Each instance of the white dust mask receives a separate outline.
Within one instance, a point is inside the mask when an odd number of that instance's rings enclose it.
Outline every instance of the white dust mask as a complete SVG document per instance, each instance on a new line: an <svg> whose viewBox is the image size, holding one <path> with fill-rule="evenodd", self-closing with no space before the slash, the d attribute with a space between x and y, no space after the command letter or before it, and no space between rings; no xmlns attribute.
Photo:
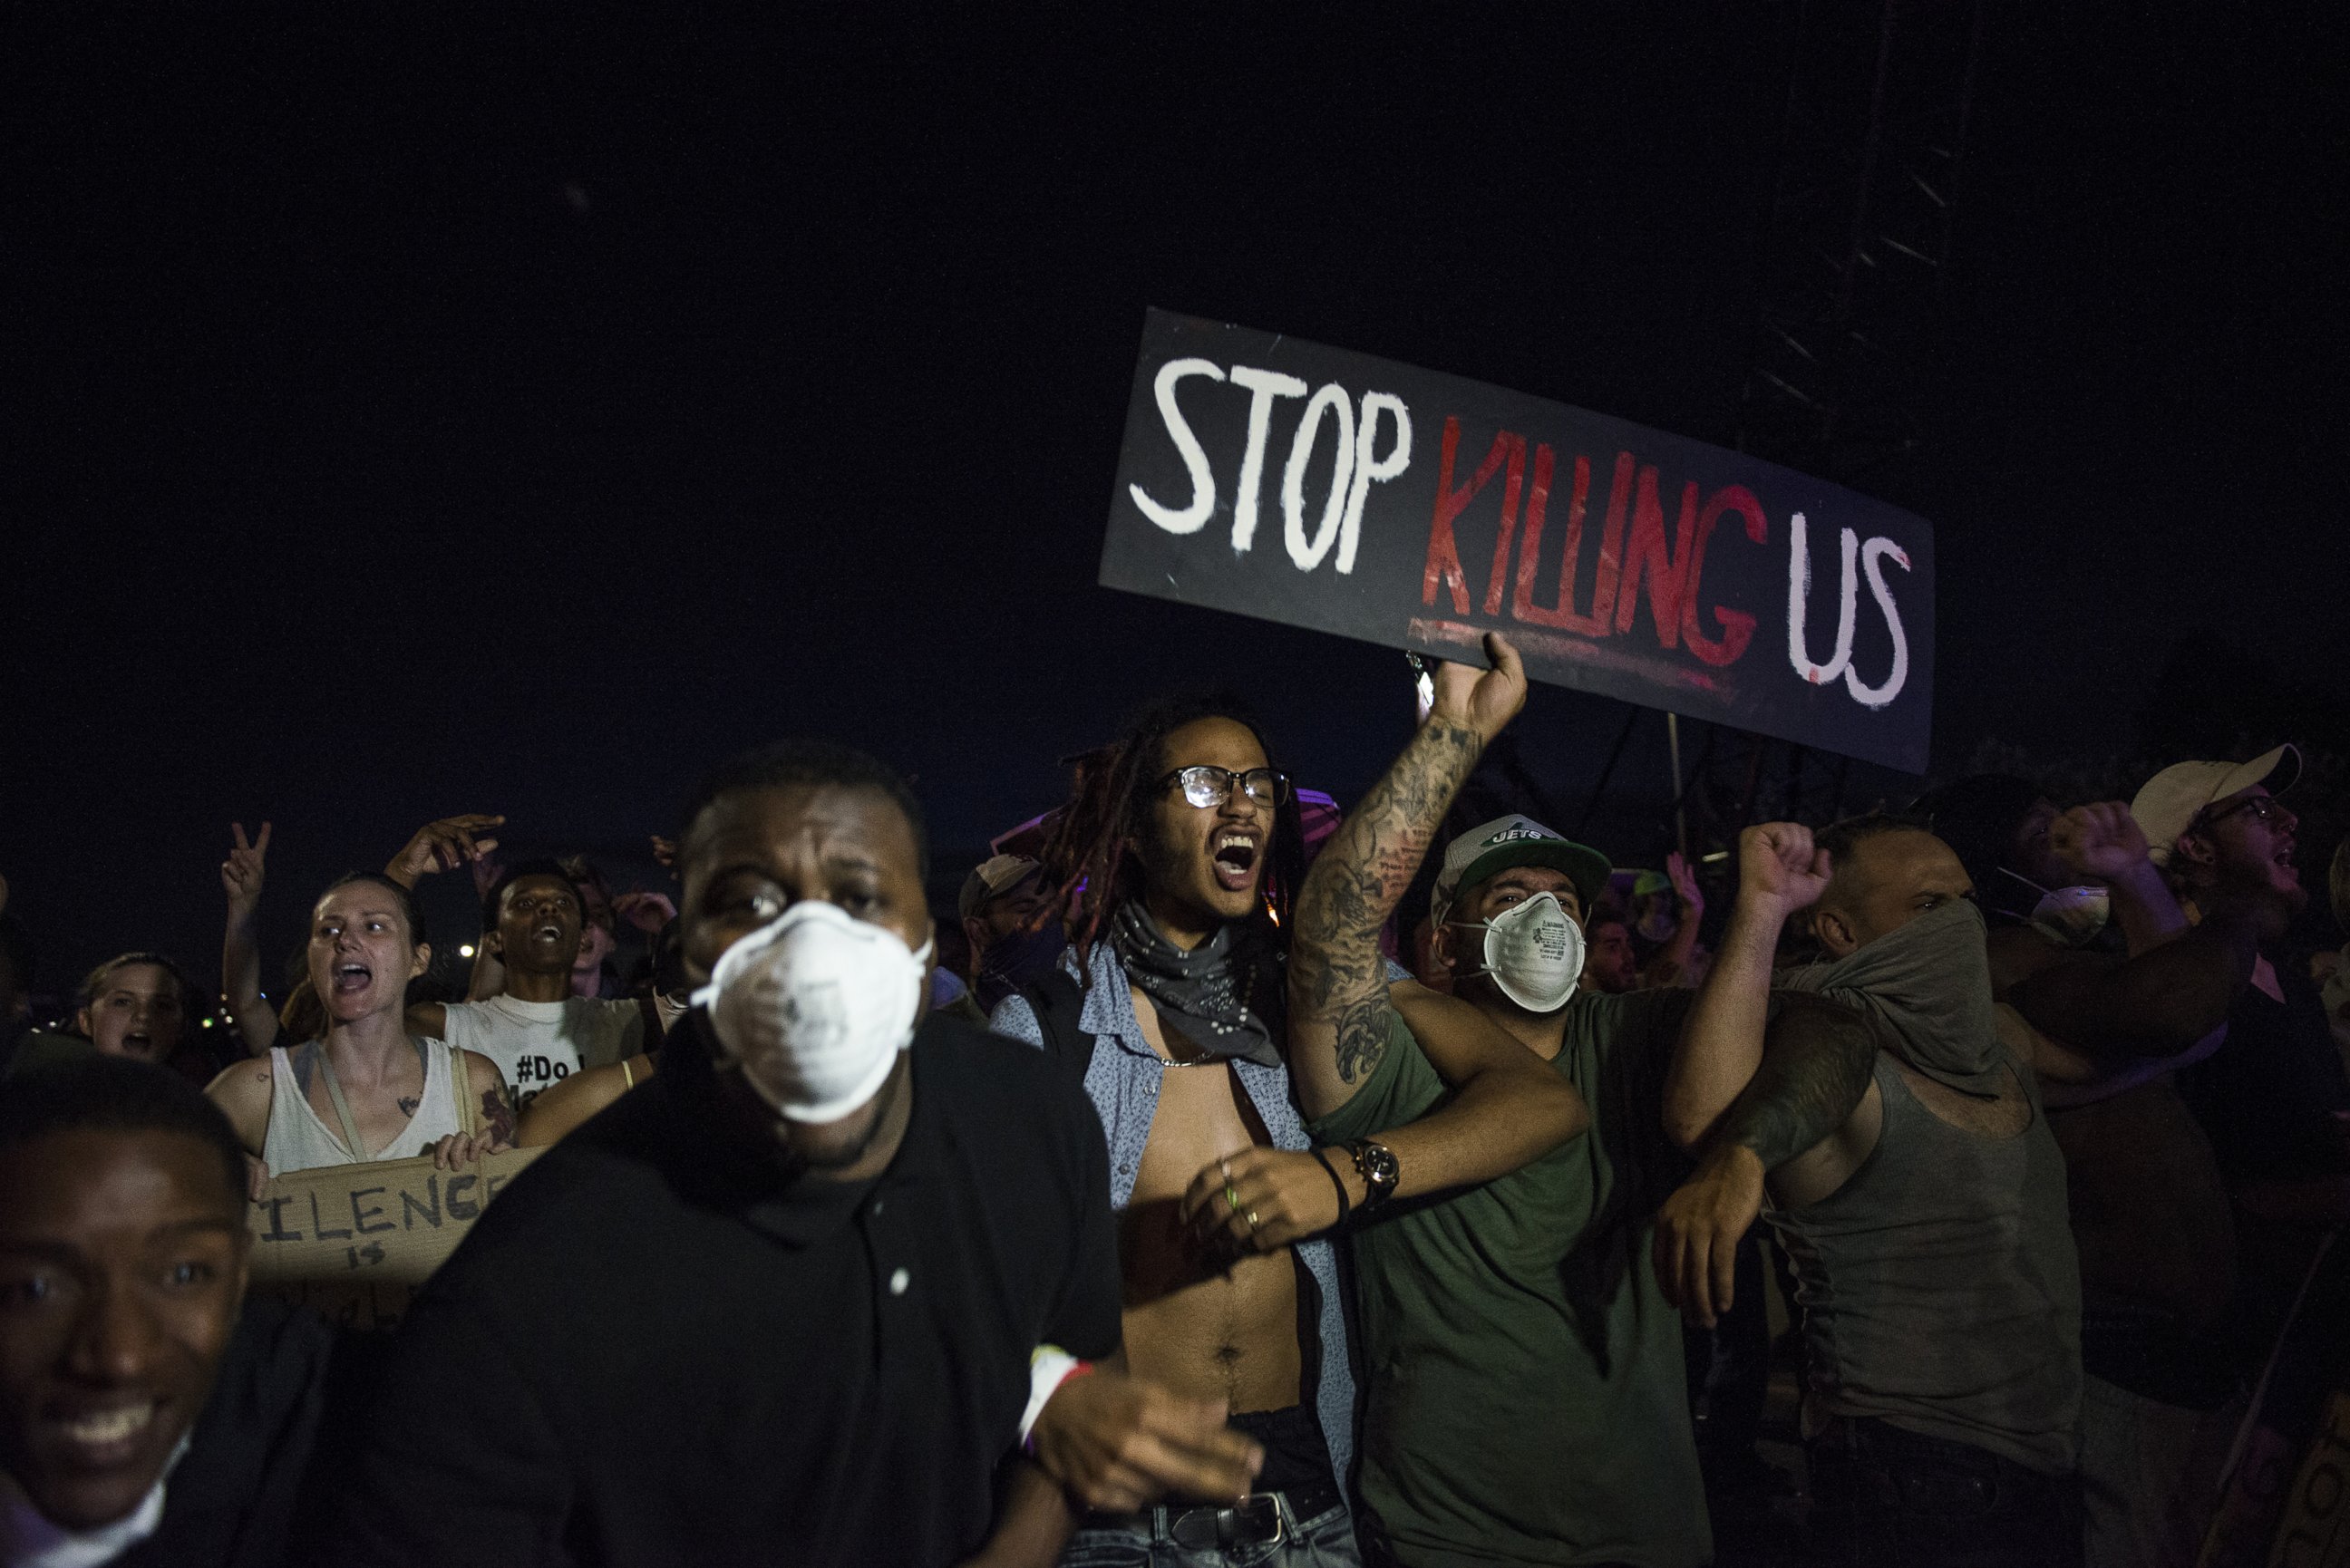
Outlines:
<svg viewBox="0 0 2350 1568"><path fill-rule="evenodd" d="M2103 885L2078 885L2050 889L2002 866L1999 871L2041 895L2024 922L2055 946L2076 949L2096 939L2110 919L2110 891Z"/></svg>
<svg viewBox="0 0 2350 1568"><path fill-rule="evenodd" d="M709 984L693 993L694 1003L706 1006L718 1041L731 1061L761 1064L745 1077L786 1119L814 1124L839 1119L870 1101L911 1039L925 1001L925 972L931 944L913 953L897 935L879 926L853 919L836 905L809 898L792 905L780 919L739 940L720 958Z"/></svg>
<svg viewBox="0 0 2350 1568"><path fill-rule="evenodd" d="M1483 965L1503 994L1518 1005L1536 1013L1555 1011L1574 994L1585 963L1585 941L1582 930L1553 894L1544 891L1484 922Z"/></svg>
<svg viewBox="0 0 2350 1568"><path fill-rule="evenodd" d="M2102 886L2081 885L2050 890L2038 901L2027 923L2060 947L2074 948L2086 944L2101 933L2110 919L2110 889Z"/></svg>

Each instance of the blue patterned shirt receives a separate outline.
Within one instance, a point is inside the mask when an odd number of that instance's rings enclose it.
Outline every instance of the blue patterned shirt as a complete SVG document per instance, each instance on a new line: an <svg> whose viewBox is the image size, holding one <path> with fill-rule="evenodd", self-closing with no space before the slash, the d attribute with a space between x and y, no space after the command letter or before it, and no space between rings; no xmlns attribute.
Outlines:
<svg viewBox="0 0 2350 1568"><path fill-rule="evenodd" d="M1078 1027L1098 1043L1084 1083L1103 1123L1109 1151L1112 1209L1122 1212L1128 1206L1156 1111L1161 1076L1170 1064L1145 1040L1135 1012L1128 979L1107 941L1096 945ZM1346 1490L1352 1457L1356 1402L1334 1249L1326 1239L1298 1242L1295 1250L1318 1284L1321 1357L1315 1405L1335 1474ZM1287 1070L1234 1057L1231 1064L1276 1148L1298 1152L1312 1147L1302 1117L1292 1099ZM1043 1047L1043 1031L1026 998L1016 993L997 1005L989 1022L996 1032ZM1064 965L1076 979L1080 977L1073 950L1064 955Z"/></svg>

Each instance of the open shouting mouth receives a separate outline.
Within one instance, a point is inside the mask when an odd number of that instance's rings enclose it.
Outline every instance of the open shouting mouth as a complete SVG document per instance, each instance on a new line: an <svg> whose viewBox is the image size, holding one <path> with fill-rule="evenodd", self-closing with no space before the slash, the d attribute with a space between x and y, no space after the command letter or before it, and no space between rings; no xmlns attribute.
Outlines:
<svg viewBox="0 0 2350 1568"><path fill-rule="evenodd" d="M1230 891L1246 891L1253 886L1261 851L1261 843L1254 833L1238 830L1224 830L1218 833L1213 842L1211 866L1219 886Z"/></svg>

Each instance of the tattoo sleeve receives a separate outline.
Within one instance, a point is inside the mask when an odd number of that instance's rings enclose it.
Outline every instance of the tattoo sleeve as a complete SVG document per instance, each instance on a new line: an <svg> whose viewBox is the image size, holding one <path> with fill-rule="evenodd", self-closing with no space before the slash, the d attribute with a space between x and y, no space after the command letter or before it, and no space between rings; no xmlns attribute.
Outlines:
<svg viewBox="0 0 2350 1568"><path fill-rule="evenodd" d="M1814 997L1785 997L1779 1013L1767 1028L1762 1060L1752 1081L1725 1115L1720 1133L1722 1142L1742 1144L1756 1152L1766 1170L1773 1169L1825 1139L1852 1116L1870 1083L1876 1051L1866 1023L1853 1011Z"/></svg>
<svg viewBox="0 0 2350 1568"><path fill-rule="evenodd" d="M494 1142L512 1145L516 1127L515 1112L501 1089L483 1090L481 1098L482 1126L492 1137Z"/></svg>
<svg viewBox="0 0 2350 1568"><path fill-rule="evenodd" d="M1475 729L1433 720L1423 725L1385 775L1345 822L1314 863L1296 900L1290 971L1291 1042L1302 1071L1329 1061L1347 1090L1336 1096L1341 1101L1376 1069L1386 1052L1392 1008L1378 936L1421 864L1451 800L1479 759L1483 744Z"/></svg>

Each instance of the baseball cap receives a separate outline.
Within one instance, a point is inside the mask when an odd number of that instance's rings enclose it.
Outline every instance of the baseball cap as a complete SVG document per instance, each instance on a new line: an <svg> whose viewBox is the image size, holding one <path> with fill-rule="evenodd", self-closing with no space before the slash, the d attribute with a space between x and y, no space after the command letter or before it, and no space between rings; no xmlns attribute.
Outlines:
<svg viewBox="0 0 2350 1568"><path fill-rule="evenodd" d="M1579 900L1586 911L1595 905L1610 875L1610 862L1596 849L1570 841L1525 815L1514 814L1492 820L1459 835L1449 845L1432 892L1431 915L1439 924L1445 919L1461 887L1472 887L1506 869L1518 867L1544 867L1561 870L1572 877Z"/></svg>
<svg viewBox="0 0 2350 1568"><path fill-rule="evenodd" d="M958 901L958 918L971 919L988 902L1013 890L1040 869L1041 863L1035 858L1011 854L999 854L980 864L967 877L960 892Z"/></svg>
<svg viewBox="0 0 2350 1568"><path fill-rule="evenodd" d="M2147 840L2150 857L2157 866L2168 864L2176 843L2204 809L2215 802L2255 784L2267 784L2272 794L2282 794L2297 779L2303 763L2296 747L2284 743L2244 763L2192 760L2175 763L2158 772L2139 789L2129 809Z"/></svg>

